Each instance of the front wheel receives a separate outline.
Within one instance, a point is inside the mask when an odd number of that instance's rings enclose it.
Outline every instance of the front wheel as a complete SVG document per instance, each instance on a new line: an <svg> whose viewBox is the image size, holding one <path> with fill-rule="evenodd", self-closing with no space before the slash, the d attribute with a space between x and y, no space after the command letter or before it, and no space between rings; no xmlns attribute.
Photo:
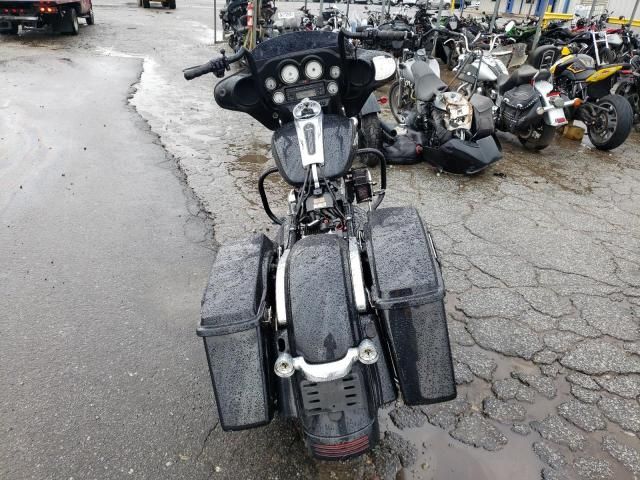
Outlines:
<svg viewBox="0 0 640 480"><path fill-rule="evenodd" d="M403 124L406 122L407 113L413 108L413 102L408 94L408 88L400 89L400 83L396 80L392 85L389 91L389 103L392 115L398 123Z"/></svg>
<svg viewBox="0 0 640 480"><path fill-rule="evenodd" d="M556 132L556 127L543 123L536 127L531 126L527 134L518 133L518 138L521 143L526 149L538 151L543 149L549 146L553 140Z"/></svg>
<svg viewBox="0 0 640 480"><path fill-rule="evenodd" d="M595 120L592 124L588 126L588 135L590 140L597 149L604 150L611 150L621 145L627 138L633 126L633 111L630 104L623 96L613 94L603 97L598 103L599 108L596 112Z"/></svg>
<svg viewBox="0 0 640 480"><path fill-rule="evenodd" d="M373 148L378 150L382 150L382 140L380 120L377 113L368 113L370 114L363 115L360 120L359 141L360 148ZM369 154L359 156L366 166L373 167L377 165L380 159L375 155Z"/></svg>
<svg viewBox="0 0 640 480"><path fill-rule="evenodd" d="M614 91L614 93L622 96L627 99L631 106L633 111L633 120L634 124L640 123L640 90L633 81L623 81L618 85Z"/></svg>

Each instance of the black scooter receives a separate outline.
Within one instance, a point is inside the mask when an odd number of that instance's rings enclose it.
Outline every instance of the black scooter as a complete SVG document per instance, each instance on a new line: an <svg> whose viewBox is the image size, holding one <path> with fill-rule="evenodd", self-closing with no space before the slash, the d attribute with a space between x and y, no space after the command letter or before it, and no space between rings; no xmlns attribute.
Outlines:
<svg viewBox="0 0 640 480"><path fill-rule="evenodd" d="M456 392L443 300L444 287L432 239L414 208L379 208L387 185L385 157L376 149L358 149L358 114L373 91L394 78L395 61L384 52L355 49L345 38L385 41L403 39L404 33L371 31L360 33L312 31L285 34L258 45L252 52L241 51L184 71L188 80L211 72L222 78L232 63L245 59L247 67L217 83L214 97L221 108L245 112L273 131L272 150L276 166L264 171L257 185L266 213L280 229L274 240L263 235L219 248L204 295L198 336L203 337L221 424L224 430L241 430L270 423L275 413L298 420L309 451L317 458L335 460L359 455L373 447L379 438L377 408L397 398L397 384L408 406L453 400ZM290 186L287 215L276 215L271 209L264 186L267 176L278 173ZM370 170L354 165L355 157L372 153L380 158L380 190L375 191Z"/></svg>

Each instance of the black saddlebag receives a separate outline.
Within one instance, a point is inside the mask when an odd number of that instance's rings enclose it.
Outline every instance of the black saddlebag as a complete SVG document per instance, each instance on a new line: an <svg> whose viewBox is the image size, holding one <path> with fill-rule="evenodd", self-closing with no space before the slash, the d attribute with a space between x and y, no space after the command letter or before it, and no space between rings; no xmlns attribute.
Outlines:
<svg viewBox="0 0 640 480"><path fill-rule="evenodd" d="M367 226L367 251L372 274L373 285L371 291L373 305L381 314L404 400L407 405L427 404L451 400L457 395L443 299L445 291L439 264L432 241L415 209L396 207L375 210L370 216Z"/></svg>
<svg viewBox="0 0 640 480"><path fill-rule="evenodd" d="M515 132L518 121L530 111L541 106L539 95L532 85L528 84L524 84L506 92L503 98L501 116L501 126L503 131Z"/></svg>
<svg viewBox="0 0 640 480"><path fill-rule="evenodd" d="M239 430L266 424L271 420L273 411L272 390L269 381L267 351L268 341L261 325L266 301L268 268L273 255L273 244L265 235L259 235L248 241L222 246L219 250L211 271L208 284L203 297L201 309L201 322L196 334L203 337L221 425L224 430Z"/></svg>
<svg viewBox="0 0 640 480"><path fill-rule="evenodd" d="M474 141L467 141L456 138L450 139L438 148L423 148L423 157L425 161L449 173L471 175L481 172L492 164L500 160L502 157L501 147L495 136L488 136Z"/></svg>
<svg viewBox="0 0 640 480"><path fill-rule="evenodd" d="M494 123L493 111L494 103L490 98L477 94L472 96L470 101L473 106L473 125L472 129L475 139L483 138L493 134L495 126Z"/></svg>

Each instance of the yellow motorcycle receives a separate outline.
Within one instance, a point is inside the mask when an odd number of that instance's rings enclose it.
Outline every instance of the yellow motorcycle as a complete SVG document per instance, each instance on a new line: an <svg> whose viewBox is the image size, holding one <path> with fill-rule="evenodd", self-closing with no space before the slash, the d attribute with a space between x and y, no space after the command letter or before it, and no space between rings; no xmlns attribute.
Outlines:
<svg viewBox="0 0 640 480"><path fill-rule="evenodd" d="M574 106L564 109L568 120L580 120L586 125L589 138L595 147L601 150L610 150L619 146L626 140L633 126L633 110L628 100L620 95L611 93L621 74L628 73L630 68L629 64L602 64L600 54L594 32L592 32L595 59L583 53L575 53L574 45L559 47L548 45L540 47L530 55L529 63L538 68L548 68L552 74L554 89L562 95L580 100Z"/></svg>

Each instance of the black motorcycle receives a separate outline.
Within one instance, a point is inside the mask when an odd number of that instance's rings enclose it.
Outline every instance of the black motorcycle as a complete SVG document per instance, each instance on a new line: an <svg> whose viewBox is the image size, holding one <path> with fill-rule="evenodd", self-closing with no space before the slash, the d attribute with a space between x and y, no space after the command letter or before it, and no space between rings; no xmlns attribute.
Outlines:
<svg viewBox="0 0 640 480"><path fill-rule="evenodd" d="M219 249L203 299L201 324L196 332L203 337L222 429L241 430L270 423L275 412L298 420L309 451L317 458L336 460L359 455L373 447L379 438L377 408L396 399L396 384L408 406L452 400L456 394L443 299L444 286L431 237L414 208L379 208L387 185L385 157L376 149L358 150L358 114L373 91L394 78L395 61L384 52L356 49L345 38L386 41L405 37L403 33L373 31L354 33L317 31L288 33L258 45L252 52L244 51L185 70L185 78L191 79L211 72L222 78L230 64L244 59L246 67L215 85L215 100L221 108L248 113L273 132L272 150L276 166L263 172L257 184L266 214L280 227L275 240L262 235ZM279 216L272 211L265 191L265 178L276 173L291 186L287 215ZM375 191L370 171L354 165L354 158L365 153L380 156L380 190Z"/></svg>

